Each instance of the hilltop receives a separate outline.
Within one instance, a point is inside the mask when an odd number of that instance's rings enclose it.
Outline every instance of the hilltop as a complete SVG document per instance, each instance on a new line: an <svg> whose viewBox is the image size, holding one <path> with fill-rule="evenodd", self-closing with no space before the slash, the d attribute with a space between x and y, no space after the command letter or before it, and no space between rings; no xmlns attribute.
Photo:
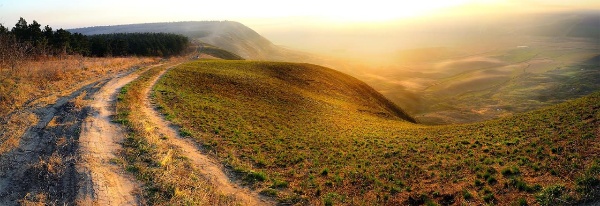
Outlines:
<svg viewBox="0 0 600 206"><path fill-rule="evenodd" d="M184 35L191 39L210 44L235 54L245 59L268 60L282 60L302 54L275 45L252 29L238 22L232 21L189 21L185 22L174 22L152 23L135 24L104 26L98 26L82 28L69 29L70 32L79 33L86 35L121 33L143 33L147 32L158 33L172 33Z"/></svg>
<svg viewBox="0 0 600 206"><path fill-rule="evenodd" d="M180 134L191 138L231 169L250 186L285 203L336 204L370 204L413 205L429 203L448 204L459 203L534 204L552 205L566 202L570 204L597 199L600 168L598 137L600 93L542 109L495 120L463 125L427 126L411 123L411 118L372 89L356 79L324 67L306 64L236 61L197 61L181 65L168 71L154 88L155 99L165 117L180 126Z"/></svg>
<svg viewBox="0 0 600 206"><path fill-rule="evenodd" d="M599 15L585 12L568 12L543 15L527 15L502 19L483 19L484 24L476 22L459 23L465 19L440 19L419 24L403 24L391 25L381 37L359 33L355 36L347 33L312 33L292 30L286 39L295 38L303 44L310 44L305 36L323 39L318 45L321 50L334 49L329 43L347 40L344 36L354 36L344 44L350 50L362 55L352 55L352 51L338 50L331 56L317 55L290 50L274 44L250 28L238 22L228 21L202 21L155 23L92 27L69 30L86 34L126 32L162 32L182 34L196 42L203 42L224 50L234 54L223 58L234 59L238 56L244 59L310 63L327 66L355 77L365 82L422 123L433 124L445 124L478 122L533 110L583 96L599 89L597 58L600 54L598 49L597 30L592 23ZM428 47L418 47L396 50L392 52L367 55L374 48L409 47L414 39L427 40ZM516 21L523 18L530 20L524 22ZM416 38L435 34L429 38ZM447 25L463 25L455 28ZM506 28L493 25L507 25ZM336 59L339 55L348 57ZM569 18L561 19L566 14Z"/></svg>

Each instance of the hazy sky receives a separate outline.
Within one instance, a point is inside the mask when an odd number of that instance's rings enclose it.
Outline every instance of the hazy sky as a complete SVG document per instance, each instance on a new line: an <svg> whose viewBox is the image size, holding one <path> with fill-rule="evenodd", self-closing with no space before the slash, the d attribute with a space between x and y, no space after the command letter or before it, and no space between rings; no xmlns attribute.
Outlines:
<svg viewBox="0 0 600 206"><path fill-rule="evenodd" d="M526 5L530 7L582 7L598 9L599 1L595 0L422 0L400 1L381 0L357 1L334 1L312 0L291 1L273 0L212 0L208 1L200 0L189 1L183 0L45 0L0 0L0 23L11 28L21 16L30 22L36 20L43 25L49 25L55 28L65 28L136 23L180 21L217 20L228 20L239 21L250 26L262 26L272 23L324 23L328 22L342 24L361 22L375 22L422 15L446 8L468 5L478 5L517 6Z"/></svg>

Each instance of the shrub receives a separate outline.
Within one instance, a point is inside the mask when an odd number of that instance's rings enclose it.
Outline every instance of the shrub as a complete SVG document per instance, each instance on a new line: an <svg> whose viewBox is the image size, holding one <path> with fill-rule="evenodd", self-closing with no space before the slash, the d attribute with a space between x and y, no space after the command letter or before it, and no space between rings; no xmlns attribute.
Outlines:
<svg viewBox="0 0 600 206"><path fill-rule="evenodd" d="M270 188L268 188L263 190L259 193L262 195L270 197L277 197L278 191L274 189Z"/></svg>
<svg viewBox="0 0 600 206"><path fill-rule="evenodd" d="M323 176L327 176L329 172L329 169L328 168L324 168L321 172L322 177Z"/></svg>
<svg viewBox="0 0 600 206"><path fill-rule="evenodd" d="M179 134L181 137L187 137L191 136L191 132L188 132L190 131L184 129L180 129Z"/></svg>
<svg viewBox="0 0 600 206"><path fill-rule="evenodd" d="M539 191L541 188L541 186L537 185L537 184L533 186L529 186L526 182L521 179L510 179L508 182L509 185L512 186L520 191L523 191L531 193L532 192Z"/></svg>
<svg viewBox="0 0 600 206"><path fill-rule="evenodd" d="M266 180L267 179L267 175L263 172L258 172L250 171L246 176L245 180L252 183L258 181L262 182Z"/></svg>
<svg viewBox="0 0 600 206"><path fill-rule="evenodd" d="M478 179L476 179L474 183L475 186L480 187L484 185L484 183Z"/></svg>
<svg viewBox="0 0 600 206"><path fill-rule="evenodd" d="M588 173L576 179L576 182L575 180L577 186L576 190L580 193L586 198L592 198L596 196L600 195L600 180L596 177Z"/></svg>
<svg viewBox="0 0 600 206"><path fill-rule="evenodd" d="M273 179L273 185L272 183L271 188L287 188L289 185L289 183L285 181L275 179L274 181Z"/></svg>
<svg viewBox="0 0 600 206"><path fill-rule="evenodd" d="M536 199L539 204L542 205L558 205L563 204L565 203L560 200L559 200L565 191L565 187L561 185L552 185L554 186L549 186L545 188L540 192L536 195Z"/></svg>
<svg viewBox="0 0 600 206"><path fill-rule="evenodd" d="M486 179L486 180L488 183L489 184L493 184L497 183L497 181L495 177L491 176Z"/></svg>
<svg viewBox="0 0 600 206"><path fill-rule="evenodd" d="M467 190L463 190L462 193L463 197L465 200L469 200L473 198L473 195Z"/></svg>
<svg viewBox="0 0 600 206"><path fill-rule="evenodd" d="M489 194L485 194L483 197L483 199L486 203L490 203L495 201L495 198L493 193L487 193Z"/></svg>
<svg viewBox="0 0 600 206"><path fill-rule="evenodd" d="M518 168L516 167L511 167L513 168L506 167L508 168L505 168L501 170L501 174L506 177L508 177L520 174L520 172Z"/></svg>

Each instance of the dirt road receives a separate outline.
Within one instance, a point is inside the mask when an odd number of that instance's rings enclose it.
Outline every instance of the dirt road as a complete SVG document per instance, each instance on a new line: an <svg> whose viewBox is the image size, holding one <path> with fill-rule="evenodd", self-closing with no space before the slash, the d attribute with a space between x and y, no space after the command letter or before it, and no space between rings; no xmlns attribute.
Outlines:
<svg viewBox="0 0 600 206"><path fill-rule="evenodd" d="M59 98L55 103L42 108L33 108L25 112L33 112L38 119L38 123L29 127L21 138L18 147L1 155L0 160L0 205L13 205L42 202L60 205L73 203L76 199L78 179L85 178L77 173L75 166L79 158L77 153L80 124L90 110L87 106L83 108L78 100L88 98L109 80L105 79L87 85L67 96Z"/></svg>
<svg viewBox="0 0 600 206"><path fill-rule="evenodd" d="M126 72L91 83L64 97L60 97L55 103L42 108L30 108L27 112L33 112L38 120L36 125L30 126L20 140L18 147L0 155L0 205L46 204L55 205L134 205L138 203L137 199L134 194L136 188L140 188L117 166L110 164L111 159L120 147L118 143L125 137L119 127L111 123L110 119L113 109L114 98L119 88L137 77L137 73Z"/></svg>
<svg viewBox="0 0 600 206"><path fill-rule="evenodd" d="M117 125L111 122L111 116L115 115L114 104L119 89L139 76L136 74L120 75L105 84L92 98L91 107L93 114L87 117L83 122L79 139L80 145L79 151L81 158L77 165L77 171L86 177L80 184L77 201L85 205L95 204L98 205L134 205L139 204L138 199L135 195L136 189L140 186L132 181L133 178L128 175L117 165L111 164L111 160L117 157L115 155L121 147L119 143L123 141L125 135L122 129Z"/></svg>
<svg viewBox="0 0 600 206"><path fill-rule="evenodd" d="M180 137L176 131L171 126L168 122L164 120L160 114L156 111L148 98L150 95L151 88L167 70L163 70L160 74L154 77L148 87L144 89L144 100L145 106L143 109L144 115L152 122L156 125L155 131L169 138L169 143L181 149L188 159L192 161L193 165L199 168L203 176L207 177L215 187L217 189L223 194L232 196L244 205L274 205L275 203L267 199L261 197L256 193L246 188L236 185L225 173L221 165L217 162L201 152L196 144L189 139Z"/></svg>
<svg viewBox="0 0 600 206"><path fill-rule="evenodd" d="M114 162L119 162L117 155L125 136L121 126L110 121L115 111L114 103L120 88L137 78L141 72L130 72L120 74L91 83L68 95L60 98L53 104L40 108L31 108L27 111L35 114L38 124L30 126L20 140L18 147L0 155L0 205L30 205L35 204L60 205L140 205L141 185ZM219 163L203 154L192 140L179 137L177 133L153 108L148 98L150 89L166 70L156 76L145 90L144 108L143 112L156 126L156 131L170 138L168 143L180 148L183 152L211 183L224 195L233 197L243 205L274 205L271 201L246 188L237 185L228 177Z"/></svg>

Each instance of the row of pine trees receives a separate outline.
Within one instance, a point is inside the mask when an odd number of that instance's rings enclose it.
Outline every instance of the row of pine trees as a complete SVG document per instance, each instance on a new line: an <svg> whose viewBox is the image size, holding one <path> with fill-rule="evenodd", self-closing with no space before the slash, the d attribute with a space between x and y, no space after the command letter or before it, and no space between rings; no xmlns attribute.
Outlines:
<svg viewBox="0 0 600 206"><path fill-rule="evenodd" d="M99 57L116 56L168 56L179 55L184 53L189 44L189 39L184 36L175 34L155 33L129 33L107 34L86 36L79 33L72 33L63 29L54 30L48 25L43 28L35 19L30 25L21 17L11 30L0 24L0 39L4 39L3 44L13 43L29 56L58 55L78 55Z"/></svg>

